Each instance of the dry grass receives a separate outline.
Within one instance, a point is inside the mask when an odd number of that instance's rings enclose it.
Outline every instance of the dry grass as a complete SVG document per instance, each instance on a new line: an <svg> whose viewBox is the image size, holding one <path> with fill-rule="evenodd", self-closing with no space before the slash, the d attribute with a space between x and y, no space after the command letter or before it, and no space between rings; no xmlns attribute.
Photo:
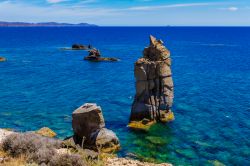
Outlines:
<svg viewBox="0 0 250 166"><path fill-rule="evenodd" d="M1 149L0 150L0 158L4 160L0 160L0 166L22 166L26 165L27 161L27 158L25 156L21 156L17 158L13 158L11 157L5 152Z"/></svg>
<svg viewBox="0 0 250 166"><path fill-rule="evenodd" d="M29 164L29 166L37 165L50 166L100 166L104 165L100 156L99 158L95 160L89 158L87 154L80 148L74 147L77 149L68 149L69 153L63 154L57 153L56 149L60 149L63 146L61 141L54 139L43 137L34 133L17 133L7 136L3 141L0 151L0 157L4 157L5 159L3 163L0 162L0 166L27 166L27 163L36 163L34 164Z"/></svg>

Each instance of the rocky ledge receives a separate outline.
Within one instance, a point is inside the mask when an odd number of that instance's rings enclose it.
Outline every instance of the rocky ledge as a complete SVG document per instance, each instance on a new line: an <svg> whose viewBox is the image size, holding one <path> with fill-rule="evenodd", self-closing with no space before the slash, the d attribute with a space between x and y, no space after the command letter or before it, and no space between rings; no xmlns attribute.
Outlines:
<svg viewBox="0 0 250 166"><path fill-rule="evenodd" d="M135 129L139 129L148 130L153 123L158 122L168 122L174 120L174 115L171 109L173 102L173 84L171 68L171 63L170 52L163 44L163 40L158 40L154 37L150 35L150 43L149 47L145 48L143 52L143 57L136 61L134 71L135 76L136 80L136 93L132 107L131 112L129 127Z"/></svg>
<svg viewBox="0 0 250 166"><path fill-rule="evenodd" d="M106 165L109 166L123 166L121 165L126 166L172 166L172 164L165 163L159 164L150 163L146 162L142 162L137 160L133 160L128 158L108 158L106 161Z"/></svg>
<svg viewBox="0 0 250 166"><path fill-rule="evenodd" d="M2 57L0 57L0 62L2 62L6 61L6 58Z"/></svg>

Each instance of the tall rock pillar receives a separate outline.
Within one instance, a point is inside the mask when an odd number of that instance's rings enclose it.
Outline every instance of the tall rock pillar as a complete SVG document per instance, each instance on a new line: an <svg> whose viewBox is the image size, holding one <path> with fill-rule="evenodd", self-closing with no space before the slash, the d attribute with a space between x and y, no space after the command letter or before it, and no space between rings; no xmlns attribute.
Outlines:
<svg viewBox="0 0 250 166"><path fill-rule="evenodd" d="M136 93L132 107L131 111L130 122L129 127L134 128L143 128L148 126L156 122L166 122L174 120L174 116L171 110L174 95L173 92L173 85L171 67L171 62L170 53L168 49L163 45L163 41L159 40L152 36L150 36L150 43L149 47L145 48L143 52L143 57L137 60L135 64L134 73L136 81Z"/></svg>

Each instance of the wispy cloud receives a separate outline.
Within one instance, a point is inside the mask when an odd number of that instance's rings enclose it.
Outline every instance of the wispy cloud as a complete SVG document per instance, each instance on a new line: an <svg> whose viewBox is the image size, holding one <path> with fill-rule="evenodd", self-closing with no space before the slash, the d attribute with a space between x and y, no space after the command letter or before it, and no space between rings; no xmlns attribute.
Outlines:
<svg viewBox="0 0 250 166"><path fill-rule="evenodd" d="M129 10L139 10L143 11L148 10L155 10L159 9L172 8L179 8L190 7L201 6L205 6L218 5L221 3L183 3L181 4L177 4L165 5L149 6L139 6L127 8Z"/></svg>
<svg viewBox="0 0 250 166"><path fill-rule="evenodd" d="M231 11L235 11L239 10L239 8L235 7L229 7L228 10Z"/></svg>
<svg viewBox="0 0 250 166"><path fill-rule="evenodd" d="M43 0L39 2L24 0L0 0L0 20L7 21L43 22L52 21L73 23L86 22L101 25L180 25L236 25L237 22L240 25L249 25L250 20L247 13L250 13L249 7L245 6L239 3L234 3L226 1L201 3L185 3L158 5L153 0L147 3L142 1L146 0L135 0L139 3L127 3L123 6L118 4L124 4L124 2L118 2L113 4L109 2L100 0ZM230 20L225 19L228 13L227 11L237 11L241 9L241 16L240 20L237 14L230 15ZM217 10L225 10L225 15L218 16ZM153 4L151 5L142 5L144 4Z"/></svg>
<svg viewBox="0 0 250 166"><path fill-rule="evenodd" d="M235 12L239 10L239 8L234 6L231 7L221 8L218 9L226 11Z"/></svg>
<svg viewBox="0 0 250 166"><path fill-rule="evenodd" d="M48 3L54 4L64 2L68 0L47 0Z"/></svg>

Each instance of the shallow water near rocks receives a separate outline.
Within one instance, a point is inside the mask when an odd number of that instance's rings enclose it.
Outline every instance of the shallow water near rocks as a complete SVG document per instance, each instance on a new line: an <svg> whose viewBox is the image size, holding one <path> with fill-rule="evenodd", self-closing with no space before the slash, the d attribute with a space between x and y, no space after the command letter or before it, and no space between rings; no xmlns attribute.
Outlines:
<svg viewBox="0 0 250 166"><path fill-rule="evenodd" d="M119 156L136 155L143 160L158 162L169 162L175 165L212 165L220 163L227 165L250 165L250 142L249 138L250 132L250 49L250 28L162 27L129 27L123 28L105 27L83 28L78 27L52 28L0 28L0 56L6 57L9 61L0 63L0 128L12 128L19 131L35 130L44 126L49 127L58 133L59 137L63 138L72 134L71 123L71 112L86 102L94 102L102 107L107 127L115 131L120 139L123 149L119 152ZM168 124L158 124L152 127L148 133L138 132L133 132L126 127L130 113L130 109L135 92L133 70L133 64L142 54L142 49L150 43L148 37L150 33L162 39L170 50L173 62L172 69L175 88L175 96L174 105L175 121ZM118 62L107 62L99 63L83 61L83 57L88 53L84 51L63 51L59 48L69 47L74 43L91 44L99 49L104 57L116 57L122 60Z"/></svg>

